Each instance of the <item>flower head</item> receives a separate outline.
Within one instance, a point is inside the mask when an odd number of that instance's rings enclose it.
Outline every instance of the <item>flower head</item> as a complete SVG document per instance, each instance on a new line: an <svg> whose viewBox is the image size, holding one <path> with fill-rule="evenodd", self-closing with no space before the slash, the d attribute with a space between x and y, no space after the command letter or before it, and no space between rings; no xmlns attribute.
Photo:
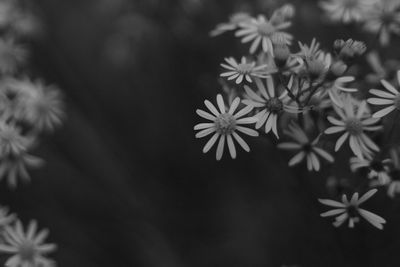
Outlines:
<svg viewBox="0 0 400 267"><path fill-rule="evenodd" d="M298 151L294 157L289 161L289 166L293 166L299 163L305 159L307 163L307 167L309 171L320 171L320 162L319 157L323 158L329 162L333 162L334 158L327 152L317 146L319 141L319 137L311 141L303 130L296 124L289 124L289 130L284 133L289 136L293 139L293 142L286 142L278 144L278 148L289 150Z"/></svg>
<svg viewBox="0 0 400 267"><path fill-rule="evenodd" d="M377 97L368 98L367 102L373 105L385 106L384 108L376 112L372 116L375 118L380 118L385 116L395 110L400 111L400 93L395 87L385 80L381 80L381 83L387 91L382 90L374 89L369 90L369 93ZM400 85L400 69L397 73L397 79Z"/></svg>
<svg viewBox="0 0 400 267"><path fill-rule="evenodd" d="M26 49L22 45L16 44L14 40L9 38L4 39L0 39L0 74L14 74L18 69L26 60L28 53Z"/></svg>
<svg viewBox="0 0 400 267"><path fill-rule="evenodd" d="M46 229L37 232L37 225L36 221L31 221L25 231L19 219L14 226L6 226L4 235L5 243L0 245L0 252L9 254L13 254L4 265L8 267L54 267L56 263L46 257L48 254L56 250L56 244L46 244L44 242L48 235L48 230Z"/></svg>
<svg viewBox="0 0 400 267"><path fill-rule="evenodd" d="M320 2L320 6L325 12L330 20L334 22L341 22L347 24L354 22L359 22L363 20L366 14L372 6L375 0L326 0Z"/></svg>
<svg viewBox="0 0 400 267"><path fill-rule="evenodd" d="M339 115L340 119L335 118L331 116L326 117L333 126L325 130L325 134L330 134L343 133L336 143L335 147L335 151L338 151L346 140L349 139L349 144L351 149L356 156L362 159L366 156L368 157L375 151L379 151L379 147L365 134L365 131L376 131L381 129L381 126L373 126L380 120L375 118L370 118L369 115L366 102L364 100L359 104L349 97L344 100L343 108L341 108L334 106L335 111Z"/></svg>
<svg viewBox="0 0 400 267"><path fill-rule="evenodd" d="M230 18L228 22L218 24L215 29L210 32L210 35L213 37L220 35L228 31L236 30L238 27L240 23L245 22L251 19L251 17L249 14L242 12L238 12L230 16Z"/></svg>
<svg viewBox="0 0 400 267"><path fill-rule="evenodd" d="M373 179L373 183L370 184L373 186L380 186L388 184L390 181L389 171L390 171L388 164L391 161L388 159L381 161L382 160L367 159L361 159L357 157L352 157L350 160L350 167L353 172L354 172L360 169L365 169L368 171L367 176L369 179Z"/></svg>
<svg viewBox="0 0 400 267"><path fill-rule="evenodd" d="M279 94L276 91L273 79L272 77L266 77L266 87L261 79L256 79L255 81L257 88L259 92L254 92L248 85L244 86L246 94L246 99L242 102L249 106L259 109L255 115L258 119L256 125L256 129L258 129L265 125L265 133L273 132L277 138L279 138L278 129L277 130L278 117L285 111L294 113L298 112L297 106L291 105L291 100L288 96L288 92L285 90Z"/></svg>
<svg viewBox="0 0 400 267"><path fill-rule="evenodd" d="M242 38L242 43L252 42L250 49L250 53L254 54L261 45L263 52L267 53L268 52L274 55L273 47L274 41L279 41L279 43L283 43L290 44L292 39L292 35L282 31L290 27L291 23L286 21L287 22L282 22L281 20L277 20L274 16L269 19L262 15L260 15L256 18L252 18L251 20L243 22L239 24L240 29L236 31L235 35Z"/></svg>
<svg viewBox="0 0 400 267"><path fill-rule="evenodd" d="M367 48L364 42L358 41L351 39L349 39L345 41L341 39L340 40L336 40L334 43L334 48L339 57L340 58L344 60L351 60L355 58L360 56L366 52Z"/></svg>
<svg viewBox="0 0 400 267"><path fill-rule="evenodd" d="M400 35L400 2L397 0L382 0L377 2L375 7L369 10L366 14L366 18L364 28L367 31L375 34L379 34L379 38L380 44L384 46L388 45L390 41L390 37L391 33L398 35Z"/></svg>
<svg viewBox="0 0 400 267"><path fill-rule="evenodd" d="M240 84L244 79L251 84L252 78L257 77L261 78L266 77L268 73L267 70L268 65L264 65L256 66L256 62L247 62L246 58L242 56L241 62L237 62L234 58L225 58L226 64L223 63L220 65L228 71L221 74L220 77L229 77L226 79L231 80L236 79L236 84Z"/></svg>
<svg viewBox="0 0 400 267"><path fill-rule="evenodd" d="M359 207L363 203L373 196L377 191L376 189L372 189L364 194L359 198L359 193L354 193L349 201L345 194L342 195L342 201L340 202L328 199L319 199L319 202L330 207L335 208L320 215L323 217L336 216L335 221L333 224L336 228L340 226L348 219L348 226L353 229L355 223L359 222L359 217L361 216L371 224L382 231L383 225L387 222L383 218L373 213Z"/></svg>
<svg viewBox="0 0 400 267"><path fill-rule="evenodd" d="M256 117L243 117L252 111L253 107L249 106L246 107L237 112L236 111L241 101L238 97L234 99L230 107L228 109L225 105L222 95L218 94L217 97L217 102L218 110L210 101L205 100L205 104L211 113L198 109L196 112L199 116L212 122L197 124L193 129L200 132L196 133L196 138L202 138L211 134L213 135L204 147L203 153L207 153L219 138L216 154L216 159L221 160L224 151L225 143L227 143L230 154L232 158L236 158L236 149L233 139L246 151L249 153L250 149L246 142L236 133L239 132L252 136L258 136L258 132L252 129L241 126L248 124L253 124L257 122Z"/></svg>

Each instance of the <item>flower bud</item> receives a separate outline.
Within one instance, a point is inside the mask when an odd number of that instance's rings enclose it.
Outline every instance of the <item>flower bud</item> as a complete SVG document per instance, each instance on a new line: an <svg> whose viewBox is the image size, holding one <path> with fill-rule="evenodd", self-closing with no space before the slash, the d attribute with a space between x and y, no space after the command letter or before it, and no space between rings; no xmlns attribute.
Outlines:
<svg viewBox="0 0 400 267"><path fill-rule="evenodd" d="M288 46L286 44L277 45L275 46L274 47L275 62L278 67L281 67L285 65L290 55L290 51Z"/></svg>
<svg viewBox="0 0 400 267"><path fill-rule="evenodd" d="M364 42L352 40L353 39L348 39L347 41L341 40L336 40L334 44L334 48L340 58L344 60L351 60L355 58L360 56L366 52L367 48Z"/></svg>
<svg viewBox="0 0 400 267"><path fill-rule="evenodd" d="M347 66L344 62L340 60L333 63L330 68L331 73L335 76L338 77L344 74L348 67Z"/></svg>

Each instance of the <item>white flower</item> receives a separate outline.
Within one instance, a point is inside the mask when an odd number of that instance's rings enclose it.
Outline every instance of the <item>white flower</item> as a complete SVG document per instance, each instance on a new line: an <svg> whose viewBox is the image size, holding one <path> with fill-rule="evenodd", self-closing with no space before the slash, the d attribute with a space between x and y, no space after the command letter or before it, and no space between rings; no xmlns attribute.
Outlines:
<svg viewBox="0 0 400 267"><path fill-rule="evenodd" d="M225 60L229 65L222 63L221 66L229 71L220 74L221 77L227 77L228 80L236 79L236 84L240 84L244 79L248 82L251 83L254 77L264 78L268 75L267 70L268 65L264 64L265 65L256 66L256 62L247 62L246 58L242 56L241 62L237 62L234 58L230 57L231 58L225 58Z"/></svg>
<svg viewBox="0 0 400 267"><path fill-rule="evenodd" d="M243 117L252 111L253 107L249 106L246 107L237 112L236 111L240 103L240 99L238 97L234 99L230 107L228 109L225 105L222 95L218 94L217 97L217 102L218 110L210 101L205 100L205 104L211 113L198 109L195 111L199 116L212 122L197 124L194 128L194 130L201 131L196 134L196 138L202 138L211 134L213 135L204 147L203 153L207 153L219 138L216 154L216 159L221 160L224 151L225 141L226 141L232 158L236 158L236 150L234 140L246 151L249 153L250 149L246 142L236 133L239 132L252 136L258 136L258 132L252 129L241 126L248 124L254 124L258 120L254 117Z"/></svg>
<svg viewBox="0 0 400 267"><path fill-rule="evenodd" d="M368 98L367 102L373 105L382 105L386 107L376 112L372 115L375 118L380 118L385 116L391 112L395 110L400 111L400 93L395 87L385 80L381 80L382 85L388 90L386 91L375 89L369 90L369 93L374 95L378 97ZM397 79L400 85L400 69L397 73Z"/></svg>
<svg viewBox="0 0 400 267"><path fill-rule="evenodd" d="M299 151L289 162L289 166L293 166L298 164L306 158L307 166L308 171L319 171L321 166L318 156L323 158L329 162L333 162L334 158L327 152L321 148L317 147L319 140L319 136L311 142L304 131L296 124L289 124L289 131L286 131L285 134L291 137L295 142L286 142L278 144L278 148L286 150L290 150Z"/></svg>
<svg viewBox="0 0 400 267"><path fill-rule="evenodd" d="M298 56L304 59L312 57L318 57L321 52L322 52L320 49L320 43L315 40L317 39L313 38L311 44L309 45L298 42L300 48L300 52L297 53L297 57Z"/></svg>
<svg viewBox="0 0 400 267"><path fill-rule="evenodd" d="M397 0L380 0L382 1L377 1L376 6L367 12L365 21L364 28L367 31L375 34L379 34L379 40L381 45L385 46L389 44L390 40L390 34L393 33L400 36L400 2Z"/></svg>
<svg viewBox="0 0 400 267"><path fill-rule="evenodd" d="M46 257L48 254L56 250L56 245L44 243L44 242L48 235L48 230L46 229L37 232L37 225L36 221L31 221L25 231L23 228L22 223L18 220L14 226L6 226L4 235L5 243L0 245L0 252L13 255L5 263L5 267L54 267L56 263Z"/></svg>
<svg viewBox="0 0 400 267"><path fill-rule="evenodd" d="M359 207L363 203L373 196L377 191L376 189L372 189L359 198L358 193L353 193L350 202L345 194L342 195L342 201L340 202L328 199L319 199L319 202L323 204L335 208L331 210L321 214L322 217L336 216L333 226L338 227L348 220L348 227L353 228L355 223L359 222L359 216L363 217L367 221L378 229L383 230L383 224L387 223L383 218L373 213Z"/></svg>
<svg viewBox="0 0 400 267"><path fill-rule="evenodd" d="M52 131L56 127L62 124L62 121L64 117L64 105L62 99L61 92L54 85L47 86L40 80L33 82L28 79L22 80L11 80L8 85L9 87L14 89L18 93L16 102L17 107L14 116L18 119L27 122L39 131Z"/></svg>
<svg viewBox="0 0 400 267"><path fill-rule="evenodd" d="M7 226L11 223L16 219L16 216L14 214L10 214L8 208L3 206L0 206L0 231L2 232L6 226ZM1 238L0 240L1 242Z"/></svg>
<svg viewBox="0 0 400 267"><path fill-rule="evenodd" d="M349 97L344 100L344 109L334 106L335 111L339 115L340 119L329 116L327 118L330 123L335 125L325 130L325 134L332 134L344 132L337 141L335 147L335 151L338 151L346 140L349 139L349 144L351 149L356 156L362 159L366 156L368 157L375 151L379 151L379 147L365 134L365 131L376 131L381 129L381 126L372 126L380 120L375 118L369 118L368 115L369 115L365 101L362 101L359 105ZM358 110L356 112L356 106L358 106Z"/></svg>
<svg viewBox="0 0 400 267"><path fill-rule="evenodd" d="M377 180L370 184L373 186L380 186L387 185L390 181L391 180L389 174L389 168L387 164L391 161L388 159L382 161L369 159L361 159L357 157L352 157L350 160L350 167L353 172L354 172L362 168L364 168L368 170L368 171L367 175L369 179L375 179Z"/></svg>
<svg viewBox="0 0 400 267"><path fill-rule="evenodd" d="M330 20L334 22L341 22L347 24L354 22L359 22L364 20L366 14L370 9L375 1L376 0L328 0L320 2L320 6L326 13Z"/></svg>
<svg viewBox="0 0 400 267"><path fill-rule="evenodd" d="M355 78L351 76L343 76L345 77L340 77L335 80L328 88L328 93L330 98L334 104L338 106L343 108L343 99L342 101L343 96L339 93L344 92L349 93L353 92L357 92L357 88L352 88L346 87L346 85L345 84L353 82Z"/></svg>
<svg viewBox="0 0 400 267"><path fill-rule="evenodd" d="M241 23L247 21L251 19L251 17L248 13L239 12L230 16L230 18L228 22L218 24L215 29L210 32L210 36L214 37L224 33L228 31L236 30L238 27L240 22Z"/></svg>
<svg viewBox="0 0 400 267"><path fill-rule="evenodd" d="M278 117L285 111L294 113L298 112L297 107L293 105L290 105L291 100L288 96L288 93L285 89L278 97L275 88L273 78L269 76L266 79L266 88L261 79L256 79L255 82L259 91L259 93L254 92L249 86L245 85L244 87L246 94L246 99L242 102L248 105L260 109L255 115L258 119L256 125L256 129L261 128L265 123L265 133L269 133L272 129L272 131L278 139L279 138L278 129L277 130Z"/></svg>
<svg viewBox="0 0 400 267"><path fill-rule="evenodd" d="M260 45L265 53L269 52L274 56L273 49L273 44L275 39L279 39L279 42L285 41L283 43L290 44L292 39L292 35L281 31L291 26L291 22L284 22L276 20L273 16L269 21L264 15L260 15L256 18L253 18L250 20L239 24L240 29L234 35L242 38L242 43L252 42L250 49L250 53L254 54Z"/></svg>

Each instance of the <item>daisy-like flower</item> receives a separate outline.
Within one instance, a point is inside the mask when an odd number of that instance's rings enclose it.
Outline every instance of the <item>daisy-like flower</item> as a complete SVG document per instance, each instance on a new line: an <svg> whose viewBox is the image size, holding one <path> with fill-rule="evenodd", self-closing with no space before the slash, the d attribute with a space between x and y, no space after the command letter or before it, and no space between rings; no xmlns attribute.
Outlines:
<svg viewBox="0 0 400 267"><path fill-rule="evenodd" d="M395 87L385 80L381 80L381 84L388 90L386 91L382 90L374 89L369 90L369 93L378 97L368 98L367 102L373 105L387 106L382 109L376 112L372 116L375 118L380 118L385 116L395 110L400 111L400 93ZM400 85L400 69L397 73L397 79Z"/></svg>
<svg viewBox="0 0 400 267"><path fill-rule="evenodd" d="M352 157L350 160L350 167L353 172L355 172L360 169L364 168L368 170L368 171L367 175L369 179L373 179L377 181L375 183L375 181L370 185L375 186L380 186L387 185L390 181L389 171L390 171L388 164L391 161L388 159L382 161L370 159L361 159L357 157Z"/></svg>
<svg viewBox="0 0 400 267"><path fill-rule="evenodd" d="M320 6L326 13L330 20L334 22L341 22L347 24L354 22L358 22L362 21L365 17L366 13L370 10L375 0L327 0L320 2Z"/></svg>
<svg viewBox="0 0 400 267"><path fill-rule="evenodd" d="M22 152L26 151L30 143L30 139L26 137L21 134L20 129L13 125L0 120L0 157L4 157L17 155L22 153Z"/></svg>
<svg viewBox="0 0 400 267"><path fill-rule="evenodd" d="M273 17L269 21L264 15L260 15L256 18L253 18L250 20L239 24L240 29L236 30L235 36L242 38L242 43L252 42L250 49L251 54L255 53L257 49L261 46L264 53L270 52L274 56L273 48L273 44L275 39L279 39L279 42L282 42L282 38L286 44L291 44L291 40L294 39L292 35L282 31L291 26L291 22L283 22Z"/></svg>
<svg viewBox="0 0 400 267"><path fill-rule="evenodd" d="M44 162L41 158L31 155L26 152L24 152L17 155L6 157L0 160L0 181L4 179L6 180L9 187L13 189L17 186L19 179L23 182L29 182L31 178L27 170L28 169L35 169L43 166Z"/></svg>
<svg viewBox="0 0 400 267"><path fill-rule="evenodd" d="M307 57L304 59L300 58L301 61L303 66L303 72L307 73L310 77L312 79L318 81L326 76L332 64L332 57L330 53L319 52L317 56L313 56Z"/></svg>
<svg viewBox="0 0 400 267"><path fill-rule="evenodd" d="M21 65L27 60L28 52L23 46L16 44L14 40L9 38L4 39L0 39L0 73L5 74L14 74Z"/></svg>
<svg viewBox="0 0 400 267"><path fill-rule="evenodd" d="M342 92L349 93L355 92L359 91L355 88L350 88L346 86L347 83L351 83L356 79L352 76L343 76L345 77L340 77L336 79L331 83L328 83L328 93L330 98L334 104L338 106L343 108L343 100L342 102L343 97L341 94Z"/></svg>
<svg viewBox="0 0 400 267"><path fill-rule="evenodd" d="M252 111L253 107L249 106L246 107L237 112L236 111L241 101L238 97L234 99L230 107L228 109L225 105L222 95L218 94L217 97L217 102L218 110L208 99L204 102L206 106L211 113L198 109L195 111L199 116L212 122L197 124L194 128L195 131L201 131L196 134L196 138L202 138L211 134L213 135L206 144L203 149L203 153L207 153L217 141L219 138L216 154L216 159L219 160L222 158L226 141L230 154L233 159L236 158L236 150L234 140L247 152L251 151L248 145L236 132L240 132L254 137L258 136L258 132L252 129L241 126L248 124L253 124L257 122L256 117L243 117Z"/></svg>
<svg viewBox="0 0 400 267"><path fill-rule="evenodd" d="M400 36L400 2L397 0L380 0L382 1L377 1L376 6L367 13L367 16L365 21L364 28L367 31L375 34L379 34L379 40L381 45L385 46L389 44L390 40L390 34L392 33Z"/></svg>
<svg viewBox="0 0 400 267"><path fill-rule="evenodd" d="M55 244L48 243L44 243L49 233L47 229L42 230L38 232L37 229L37 225L36 221L31 221L25 231L19 219L14 226L6 226L4 235L5 243L0 245L0 252L13 255L6 261L5 266L10 267L55 267L55 262L47 258L47 255L55 251L57 247Z"/></svg>
<svg viewBox="0 0 400 267"><path fill-rule="evenodd" d="M308 138L305 132L296 124L289 124L289 131L286 131L285 134L291 137L295 142L286 142L278 144L278 148L286 150L297 151L299 152L289 161L289 166L293 166L299 163L305 159L307 163L307 169L310 171L320 171L320 162L319 157L323 158L329 162L333 162L334 158L327 152L321 148L317 147L319 141L319 137L312 141Z"/></svg>
<svg viewBox="0 0 400 267"><path fill-rule="evenodd" d="M9 82L8 86L14 89L18 93L18 98L16 99L17 105L14 116L19 119L29 123L31 125L36 129L40 131L52 131L56 127L62 124L62 121L64 117L64 105L62 100L62 96L58 88L54 86L47 86L40 80L33 82L27 79L22 80L13 80Z"/></svg>
<svg viewBox="0 0 400 267"><path fill-rule="evenodd" d="M367 192L359 198L359 193L354 193L349 201L345 194L342 195L342 200L341 202L328 199L319 199L319 202L334 209L328 211L321 214L322 217L335 216L335 222L332 223L336 227L340 226L348 219L348 227L353 228L355 223L359 222L359 217L361 216L371 224L377 228L381 230L383 229L383 224L385 224L386 220L379 216L373 213L359 207L363 203L373 196L377 191L377 189L372 189Z"/></svg>
<svg viewBox="0 0 400 267"><path fill-rule="evenodd" d="M251 19L251 16L248 14L243 12L239 12L232 15L231 15L228 22L218 24L215 29L210 32L210 35L213 37L220 35L228 31L232 31L237 29L240 23L247 21Z"/></svg>
<svg viewBox="0 0 400 267"><path fill-rule="evenodd" d="M335 111L339 115L340 119L335 118L331 116L326 117L333 126L325 130L325 134L330 134L343 133L336 143L335 147L335 151L338 151L346 140L349 139L349 144L351 149L356 156L362 159L366 156L368 157L375 151L379 151L379 147L365 134L365 131L376 131L383 128L380 126L373 126L380 120L375 118L370 118L366 102L363 101L359 104L349 97L344 100L344 109L334 106ZM358 110L355 109L358 105Z"/></svg>
<svg viewBox="0 0 400 267"><path fill-rule="evenodd" d="M265 65L256 66L256 62L247 62L246 58L242 56L241 62L237 62L234 58L230 57L231 58L224 58L227 64L223 63L220 65L228 71L221 74L220 77L227 77L228 80L235 80L236 84L240 84L244 79L248 82L251 83L254 77L264 78L268 76L267 69L268 65L264 64Z"/></svg>
<svg viewBox="0 0 400 267"><path fill-rule="evenodd" d="M287 91L284 91L278 96L275 88L273 78L270 76L266 78L266 87L261 79L256 79L255 82L259 91L259 93L254 92L249 86L245 85L244 87L246 94L246 99L242 102L247 105L261 110L254 115L258 118L256 125L256 129L258 129L265 125L265 133L273 132L277 138L279 138L278 129L277 130L278 117L285 111L293 113L297 113L298 111L297 107L290 103L291 101Z"/></svg>

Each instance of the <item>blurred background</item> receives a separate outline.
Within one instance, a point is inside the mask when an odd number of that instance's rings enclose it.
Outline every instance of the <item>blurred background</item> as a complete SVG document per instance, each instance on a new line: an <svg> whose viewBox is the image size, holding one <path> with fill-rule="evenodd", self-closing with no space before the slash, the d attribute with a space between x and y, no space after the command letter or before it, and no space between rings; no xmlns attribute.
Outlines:
<svg viewBox="0 0 400 267"><path fill-rule="evenodd" d="M227 20L234 11L246 11L253 14L266 13L288 1L266 0L35 0L33 6L43 23L42 37L31 42L33 71L49 82L61 86L66 99L68 117L63 127L46 137L35 153L48 161L45 167L32 173L32 183L11 191L2 185L0 192L1 204L7 205L25 221L36 218L41 226L51 229L50 241L58 244L58 251L53 255L59 266L90 267L113 266L117 267L244 266L280 266L284 265L319 266L399 266L400 230L399 203L387 200L382 193L379 208L372 200L369 206L388 221L385 231L379 232L363 222L354 230L344 228L337 229L318 215L324 210L315 199L328 197L324 178L330 170L311 176L301 167L290 170L287 166L287 155L276 150L273 138L249 139L252 153L240 153L235 162L227 157L216 163L214 153L202 154L203 140L195 140L193 126L200 121L194 110L202 108L204 99L214 100L221 87L218 82L219 64L227 56L239 57L248 50L229 34L211 39L208 34L216 24ZM290 31L300 41L309 43L315 35L324 47L329 49L334 39L349 37L351 29L323 25L316 1L293 1L297 8L296 19Z"/></svg>

